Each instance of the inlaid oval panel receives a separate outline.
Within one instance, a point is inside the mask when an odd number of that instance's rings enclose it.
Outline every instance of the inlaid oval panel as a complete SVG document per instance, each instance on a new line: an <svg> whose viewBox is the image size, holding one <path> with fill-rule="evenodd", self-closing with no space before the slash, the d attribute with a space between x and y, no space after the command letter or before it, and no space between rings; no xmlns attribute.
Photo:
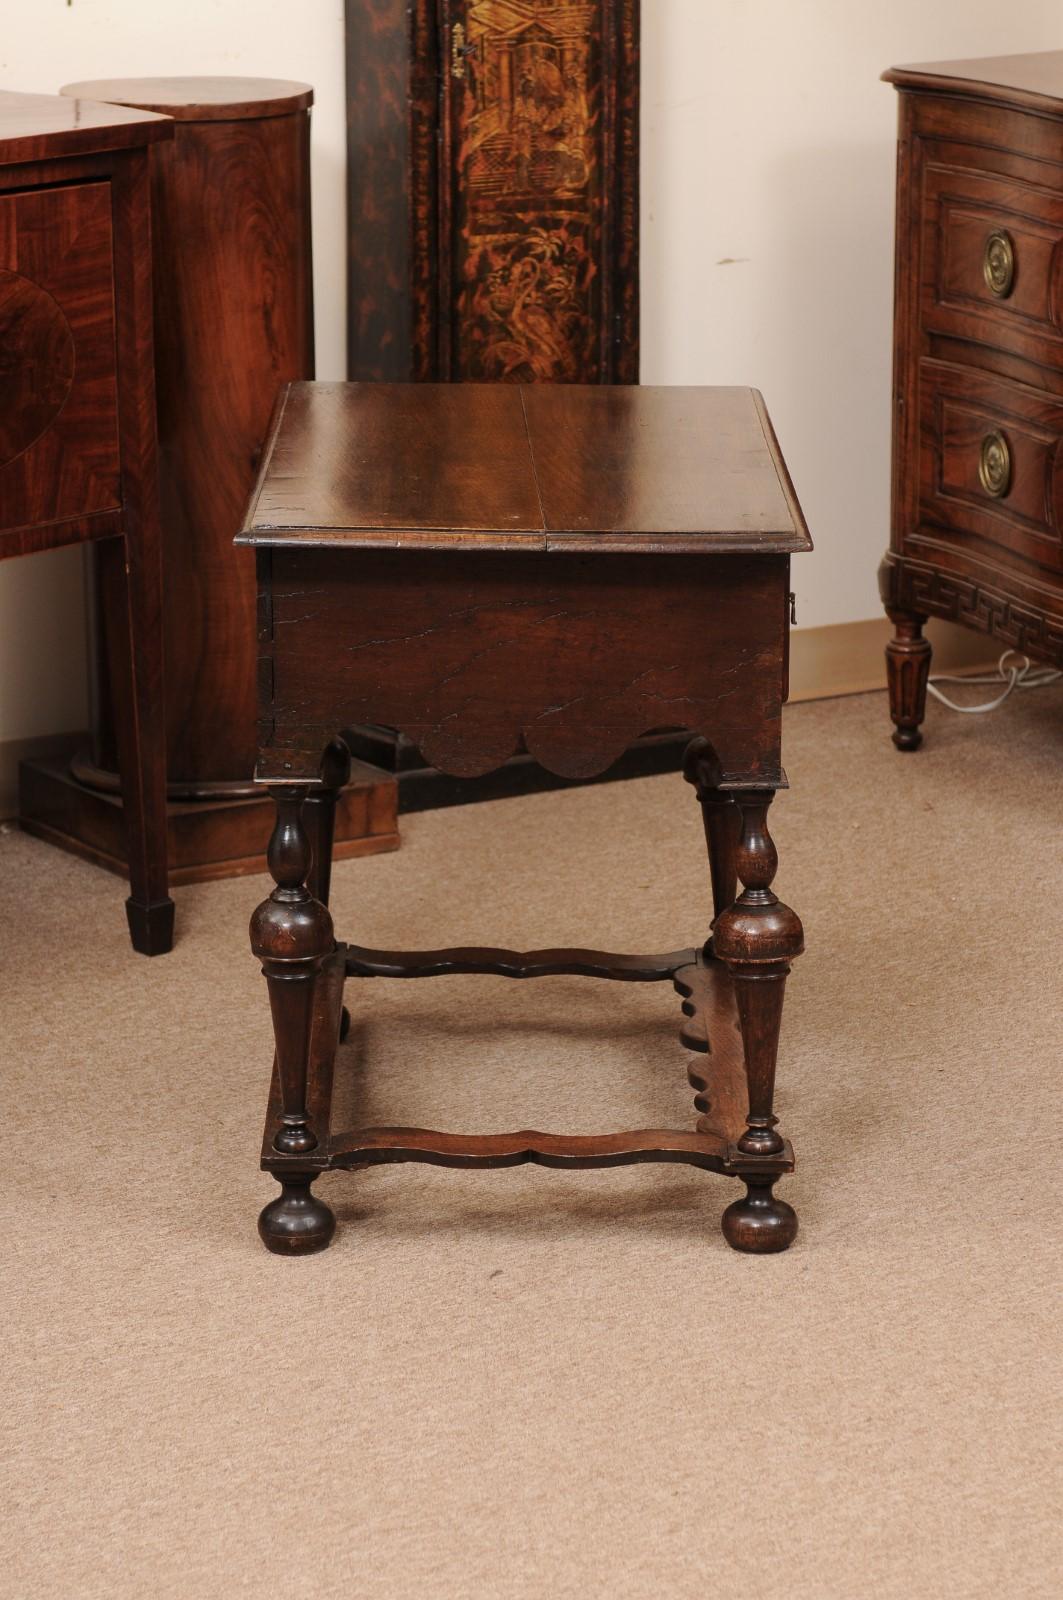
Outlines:
<svg viewBox="0 0 1063 1600"><path fill-rule="evenodd" d="M61 307L48 292L22 274L0 269L0 465L6 464L36 441L59 415L70 391L76 366L73 333Z"/></svg>

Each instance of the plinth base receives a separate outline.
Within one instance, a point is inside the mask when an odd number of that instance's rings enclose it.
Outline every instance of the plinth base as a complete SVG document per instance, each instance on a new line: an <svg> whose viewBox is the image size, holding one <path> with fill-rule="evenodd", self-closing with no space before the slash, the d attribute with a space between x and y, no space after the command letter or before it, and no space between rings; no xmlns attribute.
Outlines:
<svg viewBox="0 0 1063 1600"><path fill-rule="evenodd" d="M80 784L71 774L69 755L22 762L19 785L19 822L23 830L123 876L127 875L124 813L119 797ZM273 803L266 794L238 800L171 801L168 806L168 852L170 884L179 885L265 871L265 851L274 822ZM340 794L336 812L334 859L339 860L398 848L397 783L389 774L355 760L350 784Z"/></svg>

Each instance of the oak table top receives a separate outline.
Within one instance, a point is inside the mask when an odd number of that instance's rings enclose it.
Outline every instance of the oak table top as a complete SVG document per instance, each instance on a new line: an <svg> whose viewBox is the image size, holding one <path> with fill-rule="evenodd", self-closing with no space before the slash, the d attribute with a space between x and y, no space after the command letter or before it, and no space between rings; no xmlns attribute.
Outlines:
<svg viewBox="0 0 1063 1600"><path fill-rule="evenodd" d="M255 491L237 543L262 546L316 546L703 554L747 553L784 554L810 550L811 540L760 396L755 390L740 388L293 383L278 402Z"/></svg>

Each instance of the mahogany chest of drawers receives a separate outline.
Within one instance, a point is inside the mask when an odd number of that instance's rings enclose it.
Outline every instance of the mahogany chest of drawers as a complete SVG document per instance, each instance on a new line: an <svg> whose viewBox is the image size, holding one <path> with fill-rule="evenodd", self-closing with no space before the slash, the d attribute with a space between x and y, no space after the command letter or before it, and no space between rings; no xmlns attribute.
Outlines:
<svg viewBox="0 0 1063 1600"><path fill-rule="evenodd" d="M887 650L894 742L904 750L920 744L931 650L921 628L930 615L967 625L1039 661L1063 667L1063 57L1063 52L897 68L884 75L899 91L892 524L891 543L880 573L883 600L897 633Z"/></svg>

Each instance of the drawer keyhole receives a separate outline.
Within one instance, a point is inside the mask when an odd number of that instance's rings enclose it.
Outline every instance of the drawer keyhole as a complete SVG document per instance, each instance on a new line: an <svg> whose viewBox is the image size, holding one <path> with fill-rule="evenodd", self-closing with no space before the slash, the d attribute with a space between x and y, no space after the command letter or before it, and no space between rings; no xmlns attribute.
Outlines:
<svg viewBox="0 0 1063 1600"><path fill-rule="evenodd" d="M1012 240L1005 230L994 230L987 238L984 252L983 269L984 279L991 293L998 298L1006 298L1010 293L1014 284L1015 270L1015 255Z"/></svg>
<svg viewBox="0 0 1063 1600"><path fill-rule="evenodd" d="M986 435L981 444L979 463L979 478L985 492L992 497L999 498L1007 494L1011 483L1012 467L1010 450L1006 438L997 430Z"/></svg>

